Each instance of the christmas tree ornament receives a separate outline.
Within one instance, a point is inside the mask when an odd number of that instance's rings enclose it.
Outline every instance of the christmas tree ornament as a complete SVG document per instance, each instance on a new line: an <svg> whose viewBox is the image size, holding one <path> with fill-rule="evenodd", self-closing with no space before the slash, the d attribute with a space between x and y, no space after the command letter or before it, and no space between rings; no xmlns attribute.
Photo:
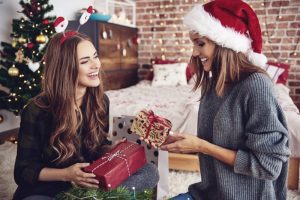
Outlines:
<svg viewBox="0 0 300 200"><path fill-rule="evenodd" d="M113 31L111 30L109 30L109 37L108 35L109 39L111 39L113 38Z"/></svg>
<svg viewBox="0 0 300 200"><path fill-rule="evenodd" d="M28 59L28 63L26 64L28 64L28 68L33 72L35 72L39 69L40 65L40 63L38 62L33 62L32 60Z"/></svg>
<svg viewBox="0 0 300 200"><path fill-rule="evenodd" d="M17 42L18 41L14 40L12 42L12 46L14 49L17 45Z"/></svg>
<svg viewBox="0 0 300 200"><path fill-rule="evenodd" d="M23 62L24 56L23 51L24 50L20 49L15 53L16 58L15 56L15 61L21 63Z"/></svg>
<svg viewBox="0 0 300 200"><path fill-rule="evenodd" d="M31 43L27 43L27 48L32 49L34 46L34 44L30 42Z"/></svg>
<svg viewBox="0 0 300 200"><path fill-rule="evenodd" d="M18 38L18 42L22 44L26 43L28 41L22 36Z"/></svg>
<svg viewBox="0 0 300 200"><path fill-rule="evenodd" d="M46 45L45 42L44 44L40 44L38 49L40 50L38 51L42 51Z"/></svg>
<svg viewBox="0 0 300 200"><path fill-rule="evenodd" d="M36 38L36 42L41 43L45 43L47 40L46 36L42 34L38 35Z"/></svg>
<svg viewBox="0 0 300 200"><path fill-rule="evenodd" d="M17 68L13 65L13 66L9 68L8 73L10 76L14 77L19 75L19 69Z"/></svg>
<svg viewBox="0 0 300 200"><path fill-rule="evenodd" d="M125 57L127 55L127 51L126 48L123 48L122 53L123 56Z"/></svg>
<svg viewBox="0 0 300 200"><path fill-rule="evenodd" d="M107 32L104 30L102 33L102 37L103 39L107 39L108 35L107 37Z"/></svg>
<svg viewBox="0 0 300 200"><path fill-rule="evenodd" d="M46 19L42 21L42 24L47 25L49 24L49 20L47 19Z"/></svg>

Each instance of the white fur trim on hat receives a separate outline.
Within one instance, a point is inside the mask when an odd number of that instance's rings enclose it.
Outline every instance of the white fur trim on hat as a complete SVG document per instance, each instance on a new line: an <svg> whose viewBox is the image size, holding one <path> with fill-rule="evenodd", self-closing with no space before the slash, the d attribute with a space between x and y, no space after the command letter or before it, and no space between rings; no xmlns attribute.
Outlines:
<svg viewBox="0 0 300 200"><path fill-rule="evenodd" d="M202 5L196 5L184 18L184 23L190 31L195 31L201 35L206 37L223 47L229 48L237 52L241 52L245 53L251 49L251 44L252 40L251 39L229 27L225 27L220 23L221 22L203 9Z"/></svg>
<svg viewBox="0 0 300 200"><path fill-rule="evenodd" d="M263 54L256 53L251 50L251 51L248 52L247 55L249 61L253 64L260 67L265 67L267 62L267 57Z"/></svg>

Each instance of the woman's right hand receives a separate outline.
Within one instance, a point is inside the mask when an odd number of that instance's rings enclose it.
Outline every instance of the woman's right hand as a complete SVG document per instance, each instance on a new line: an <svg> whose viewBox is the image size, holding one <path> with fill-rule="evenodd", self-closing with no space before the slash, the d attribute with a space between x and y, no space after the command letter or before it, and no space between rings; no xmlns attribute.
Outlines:
<svg viewBox="0 0 300 200"><path fill-rule="evenodd" d="M99 185L98 187L99 182L96 178L95 180L96 175L92 173L87 173L83 171L83 168L88 166L91 164L87 163L77 163L75 164L70 166L64 169L65 171L65 173L66 181L70 181L73 184L77 185L81 187L95 188L99 188Z"/></svg>

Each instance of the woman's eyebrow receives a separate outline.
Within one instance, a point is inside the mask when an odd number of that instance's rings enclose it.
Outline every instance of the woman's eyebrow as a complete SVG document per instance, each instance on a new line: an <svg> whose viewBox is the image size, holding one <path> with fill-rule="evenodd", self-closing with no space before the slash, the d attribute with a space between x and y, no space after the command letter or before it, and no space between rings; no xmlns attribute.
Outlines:
<svg viewBox="0 0 300 200"><path fill-rule="evenodd" d="M91 58L88 56L86 56L79 59L80 60ZM97 51L96 53L95 51L94 56L97 55Z"/></svg>
<svg viewBox="0 0 300 200"><path fill-rule="evenodd" d="M88 56L85 57L83 57L78 60L81 60L91 58Z"/></svg>

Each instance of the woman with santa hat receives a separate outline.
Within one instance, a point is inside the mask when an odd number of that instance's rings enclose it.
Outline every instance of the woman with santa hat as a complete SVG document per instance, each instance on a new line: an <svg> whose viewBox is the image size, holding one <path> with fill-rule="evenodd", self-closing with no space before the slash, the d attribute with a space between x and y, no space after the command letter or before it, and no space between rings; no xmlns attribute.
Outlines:
<svg viewBox="0 0 300 200"><path fill-rule="evenodd" d="M284 114L275 97L273 89L273 83L264 69L267 59L261 52L262 48L262 37L258 18L249 5L240 0L229 1L225 0L216 0L202 5L197 5L185 16L184 21L190 32L190 38L193 43L193 53L191 59L191 63L194 67L197 76L194 89L201 88L202 93L199 110L197 136L177 133L173 136L179 141L161 146L161 149L172 152L189 153L198 153L200 162L201 182L190 185L187 193L180 195L172 199L221 200L286 200L286 184L288 165L288 159L290 155L287 126Z"/></svg>

